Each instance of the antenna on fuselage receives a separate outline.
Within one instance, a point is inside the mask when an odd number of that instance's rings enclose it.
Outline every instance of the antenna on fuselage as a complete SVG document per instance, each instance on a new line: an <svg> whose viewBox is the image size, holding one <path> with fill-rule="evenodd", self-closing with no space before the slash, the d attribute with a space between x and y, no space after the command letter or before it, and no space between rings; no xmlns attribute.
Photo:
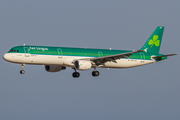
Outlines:
<svg viewBox="0 0 180 120"><path fill-rule="evenodd" d="M110 50L112 49L111 47Z"/></svg>
<svg viewBox="0 0 180 120"><path fill-rule="evenodd" d="M25 43L22 45L25 46Z"/></svg>

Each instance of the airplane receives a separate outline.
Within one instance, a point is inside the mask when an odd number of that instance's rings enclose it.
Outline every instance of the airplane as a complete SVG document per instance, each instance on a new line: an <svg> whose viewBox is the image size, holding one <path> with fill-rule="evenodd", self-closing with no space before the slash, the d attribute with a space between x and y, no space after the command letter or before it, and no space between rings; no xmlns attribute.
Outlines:
<svg viewBox="0 0 180 120"><path fill-rule="evenodd" d="M158 26L154 31L142 48L136 51L132 50L131 51L125 50L100 49L84 48L59 47L41 46L34 46L26 45L18 46L11 48L8 52L3 55L3 59L9 62L20 64L21 64L22 68L23 69L19 72L24 75L25 71L24 70L25 64L38 65L44 65L47 72L58 72L67 68L65 67L71 67L75 72L71 75L75 78L79 78L80 74L77 70L87 70L93 68L94 68L94 71L92 71L92 76L97 77L100 73L95 69L98 68L128 68L135 67L157 62L164 60L169 56L178 55L176 54L170 54L166 55L162 54L159 54L160 47L161 45L164 28L163 26Z"/></svg>

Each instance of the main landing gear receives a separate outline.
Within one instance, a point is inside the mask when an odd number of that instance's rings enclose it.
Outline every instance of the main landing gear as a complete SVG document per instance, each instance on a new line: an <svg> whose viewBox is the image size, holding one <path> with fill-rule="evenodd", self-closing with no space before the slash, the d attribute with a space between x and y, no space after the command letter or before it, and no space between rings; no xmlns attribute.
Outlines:
<svg viewBox="0 0 180 120"><path fill-rule="evenodd" d="M26 72L24 70L25 64L21 64L22 66L22 71L21 69L20 74L24 74Z"/></svg>
<svg viewBox="0 0 180 120"><path fill-rule="evenodd" d="M74 71L72 75L74 78L78 78L80 75L80 73L76 71L76 68L75 70L74 68L75 72ZM100 74L98 70L97 72L95 67L93 72L92 73L93 78L94 77L99 76L99 74Z"/></svg>
<svg viewBox="0 0 180 120"><path fill-rule="evenodd" d="M99 71L93 71L92 74L93 77L99 76Z"/></svg>
<svg viewBox="0 0 180 120"><path fill-rule="evenodd" d="M74 68L75 72L74 71L72 75L74 78L78 78L80 75L80 73L75 71L77 70L75 69Z"/></svg>
<svg viewBox="0 0 180 120"><path fill-rule="evenodd" d="M99 74L100 74L98 70L97 72L95 67L93 72L92 73L93 78L94 77L99 76Z"/></svg>

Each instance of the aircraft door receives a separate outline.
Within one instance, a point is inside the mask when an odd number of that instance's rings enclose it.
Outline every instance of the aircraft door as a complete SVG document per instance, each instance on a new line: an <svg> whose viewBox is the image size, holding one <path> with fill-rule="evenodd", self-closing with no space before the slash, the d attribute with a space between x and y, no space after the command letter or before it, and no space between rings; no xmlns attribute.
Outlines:
<svg viewBox="0 0 180 120"><path fill-rule="evenodd" d="M98 56L101 57L103 57L103 53L102 52L98 52Z"/></svg>
<svg viewBox="0 0 180 120"><path fill-rule="evenodd" d="M25 57L29 57L30 55L30 49L28 47L24 47Z"/></svg>
<svg viewBox="0 0 180 120"><path fill-rule="evenodd" d="M145 61L145 54L144 53L140 53L141 59L141 61L139 62L144 63Z"/></svg>
<svg viewBox="0 0 180 120"><path fill-rule="evenodd" d="M58 58L62 58L63 56L62 49L60 48L57 49L58 53Z"/></svg>

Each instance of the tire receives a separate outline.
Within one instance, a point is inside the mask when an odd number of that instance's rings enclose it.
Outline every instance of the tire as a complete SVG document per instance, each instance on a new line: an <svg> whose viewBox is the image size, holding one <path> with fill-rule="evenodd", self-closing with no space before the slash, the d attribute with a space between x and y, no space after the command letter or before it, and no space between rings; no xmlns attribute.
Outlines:
<svg viewBox="0 0 180 120"><path fill-rule="evenodd" d="M81 75L80 74L79 72L75 72L71 75L75 78L77 78Z"/></svg>
<svg viewBox="0 0 180 120"><path fill-rule="evenodd" d="M25 72L26 71L22 70L21 69L20 74L24 74Z"/></svg>
<svg viewBox="0 0 180 120"><path fill-rule="evenodd" d="M99 76L99 71L93 71L92 74L92 76L96 77L94 76Z"/></svg>

